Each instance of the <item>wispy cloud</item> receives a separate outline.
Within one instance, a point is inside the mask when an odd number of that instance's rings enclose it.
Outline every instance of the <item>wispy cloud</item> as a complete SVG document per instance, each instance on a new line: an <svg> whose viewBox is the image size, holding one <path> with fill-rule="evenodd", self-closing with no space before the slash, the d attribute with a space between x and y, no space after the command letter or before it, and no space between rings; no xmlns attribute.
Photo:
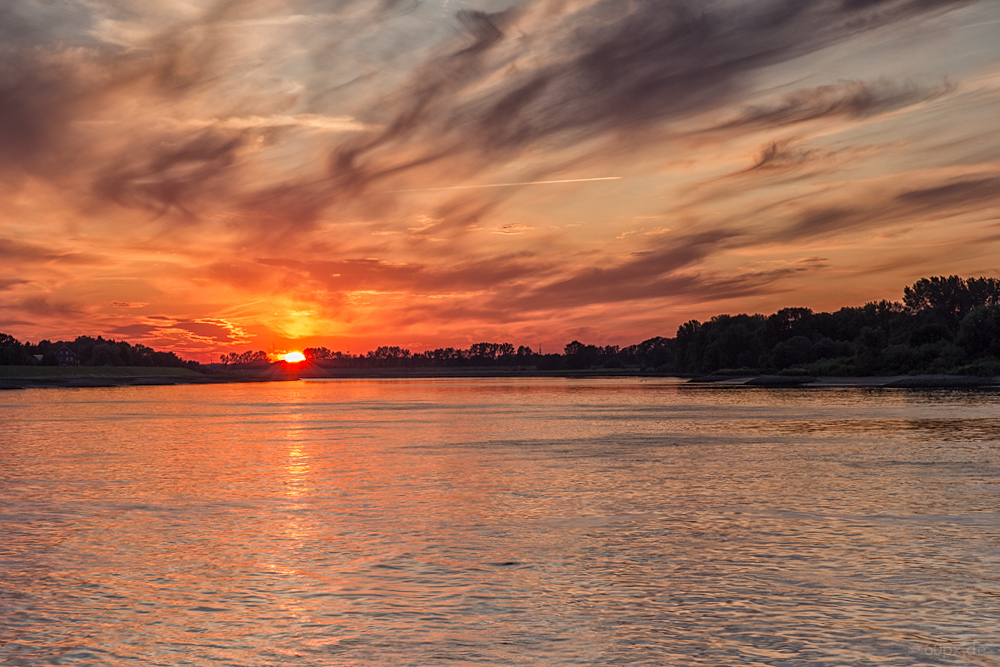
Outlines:
<svg viewBox="0 0 1000 667"><path fill-rule="evenodd" d="M773 128L840 116L852 119L861 119L898 110L912 105L934 100L954 91L954 86L944 85L933 88L923 88L910 82L900 84L884 78L873 82L851 81L797 90L783 96L775 103L746 107L739 116L713 129L722 130L738 128Z"/></svg>

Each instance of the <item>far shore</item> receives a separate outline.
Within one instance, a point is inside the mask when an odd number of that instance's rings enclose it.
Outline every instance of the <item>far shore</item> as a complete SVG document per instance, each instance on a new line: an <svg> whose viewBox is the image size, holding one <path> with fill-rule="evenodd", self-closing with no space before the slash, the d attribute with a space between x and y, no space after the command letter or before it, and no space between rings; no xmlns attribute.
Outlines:
<svg viewBox="0 0 1000 667"><path fill-rule="evenodd" d="M901 389L964 388L977 389L1000 389L1000 377L984 377L957 375L921 375L846 377L821 377L786 375L751 375L743 376L715 375L695 377L630 369L607 369L540 371L535 369L499 368L327 369L315 367L297 367L281 364L262 369L234 370L207 374L184 368L128 367L70 367L0 366L0 389L118 387L292 381L316 381L341 379L526 378L675 378L681 383L702 387L815 388L857 387Z"/></svg>

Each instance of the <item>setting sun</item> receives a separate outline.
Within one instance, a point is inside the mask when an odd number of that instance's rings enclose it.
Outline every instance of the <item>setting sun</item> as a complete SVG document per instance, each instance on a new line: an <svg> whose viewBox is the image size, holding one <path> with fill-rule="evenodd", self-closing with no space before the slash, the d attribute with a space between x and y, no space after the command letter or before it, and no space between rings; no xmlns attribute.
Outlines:
<svg viewBox="0 0 1000 667"><path fill-rule="evenodd" d="M305 361L305 356L300 352L289 352L283 356L284 361L291 363L299 363Z"/></svg>

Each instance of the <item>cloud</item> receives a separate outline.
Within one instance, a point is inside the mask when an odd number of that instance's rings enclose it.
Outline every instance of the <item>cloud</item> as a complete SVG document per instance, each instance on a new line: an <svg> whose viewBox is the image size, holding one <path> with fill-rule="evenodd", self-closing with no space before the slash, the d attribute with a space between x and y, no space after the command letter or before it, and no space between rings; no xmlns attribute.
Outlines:
<svg viewBox="0 0 1000 667"><path fill-rule="evenodd" d="M821 151L816 148L807 148L797 145L790 140L779 141L775 140L765 145L761 150L753 165L731 176L739 175L784 172L790 170L800 170L803 166L812 163L821 158L829 158L834 154L830 151Z"/></svg>
<svg viewBox="0 0 1000 667"><path fill-rule="evenodd" d="M58 150L60 141L65 135L84 94L72 68L56 56L13 47L8 44L0 47L0 172L36 172L41 166L54 164L49 158L53 150Z"/></svg>
<svg viewBox="0 0 1000 667"><path fill-rule="evenodd" d="M135 338L143 339L151 336L159 331L158 327L153 324L134 324L111 327L109 331L114 334Z"/></svg>
<svg viewBox="0 0 1000 667"><path fill-rule="evenodd" d="M83 265L88 264L93 264L101 262L100 258L88 253L63 251L41 245L13 240L0 237L0 257L12 263L59 263Z"/></svg>
<svg viewBox="0 0 1000 667"><path fill-rule="evenodd" d="M300 114L295 116L283 115L233 117L212 121L190 121L189 124L195 127L204 127L215 126L220 128L241 130L246 129L298 128L311 129L329 132L353 132L374 129L348 116L332 117L315 114Z"/></svg>
<svg viewBox="0 0 1000 667"><path fill-rule="evenodd" d="M326 290L343 294L406 294L413 305L393 308L413 313L413 318L430 317L436 320L463 317L489 319L493 317L511 321L537 316L540 312L592 305L683 296L687 298L719 298L760 292L783 276L802 270L806 264L732 278L716 275L703 275L690 269L700 261L726 247L743 243L741 233L719 229L661 241L658 248L602 268L574 268L561 262L524 253L480 259L446 267L423 264L392 265L376 260L345 262L306 262L284 259L258 260L267 266L280 266L301 272ZM445 303L426 298L447 294Z"/></svg>
<svg viewBox="0 0 1000 667"><path fill-rule="evenodd" d="M571 307L587 303L621 302L669 296L693 291L694 285L701 282L696 276L682 271L735 242L743 235L733 230L717 229L662 240L657 248L609 267L590 267L578 270L570 276L548 282L530 290L518 301L529 309Z"/></svg>
<svg viewBox="0 0 1000 667"><path fill-rule="evenodd" d="M645 141L651 128L736 101L759 71L852 37L911 17L969 4L971 0L854 2L784 0L729 2L593 0L582 4L528 2L500 13L462 10L454 18L460 32L454 41L413 53L415 63L404 84L349 114L329 113L318 105L317 90L299 90L274 76L275 96L262 104L267 91L246 89L226 72L247 42L237 39L249 24L279 23L307 49L321 49L310 15L334 27L340 22L361 33L411 12L416 5L391 1L366 10L358 3L287 2L279 7L218 1L197 12L175 10L166 27L154 33L129 4L106 0L79 7L61 6L42 15L20 0L1 17L14 40L0 52L0 152L8 169L85 163L96 175L90 193L116 205L189 221L206 218L206 210L222 206L246 234L268 234L275 227L306 229L333 205L343 206L376 183L445 176L457 182L514 160L524 152L597 140L614 151ZM830 114L862 117L940 96L944 91L882 81L816 87L791 93L776 104L750 107L725 127L796 123ZM280 133L293 130L329 133L327 174L284 155L262 171L252 155L285 145ZM134 121L113 112L122 96L146 101L161 114L145 123L142 108ZM520 182L531 183L560 166L553 152ZM78 123L86 120L114 122L129 141L108 141L99 125ZM134 25L134 36L111 41L108 25ZM515 188L491 196L494 202L514 194ZM210 118L192 111L215 108Z"/></svg>
<svg viewBox="0 0 1000 667"><path fill-rule="evenodd" d="M772 128L797 124L820 119L841 116L852 119L867 118L938 98L954 90L953 86L946 85L935 88L923 88L911 83L899 84L884 78L873 82L845 81L837 84L800 89L782 97L778 103L769 105L756 105L748 107L737 117L714 128L715 130Z"/></svg>
<svg viewBox="0 0 1000 667"><path fill-rule="evenodd" d="M702 271L683 271L639 278L619 288L609 284L592 299L574 290L535 292L516 294L506 290L490 298L474 297L452 299L442 303L421 300L405 302L391 312L393 321L401 326L417 326L429 319L445 322L465 322L488 323L492 326L520 323L537 326L538 321L548 321L546 328L561 327L571 318L593 321L593 313L605 313L610 309L660 322L671 315L670 309L680 305L776 294L791 291L786 279L793 277L802 278L803 267L785 267L763 271L744 271L736 275ZM558 298L558 309L551 309L544 301L554 295ZM637 303L645 303L645 308L637 309Z"/></svg>
<svg viewBox="0 0 1000 667"><path fill-rule="evenodd" d="M344 294L360 291L407 291L415 294L454 293L468 293L491 289L503 284L540 278L550 274L553 268L529 253L516 253L486 258L471 258L445 266L434 265L426 262L392 263L376 259L368 259L337 261L308 261L280 258L262 258L257 261L264 266L284 268L308 277L313 283L313 289L320 288L326 291Z"/></svg>
<svg viewBox="0 0 1000 667"><path fill-rule="evenodd" d="M194 338L211 342L225 344L242 343L248 340L247 332L240 327L225 320L214 318L195 320L181 320L174 323L170 329L178 329L189 333Z"/></svg>
<svg viewBox="0 0 1000 667"><path fill-rule="evenodd" d="M905 205L929 209L953 209L966 210L983 205L994 205L1000 203L1000 177L992 176L984 178L968 178L958 180L942 185L904 191L896 196L896 201Z"/></svg>
<svg viewBox="0 0 1000 667"><path fill-rule="evenodd" d="M41 318L56 318L64 320L72 320L80 318L86 311L84 305L65 300L53 301L47 296L29 296L18 301L16 307L22 312Z"/></svg>
<svg viewBox="0 0 1000 667"><path fill-rule="evenodd" d="M20 285L29 284L29 281L21 279L0 279L0 291L4 291L9 290L15 287Z"/></svg>
<svg viewBox="0 0 1000 667"><path fill-rule="evenodd" d="M775 233L772 238L787 242L806 238L821 237L862 228L872 230L890 224L935 218L953 217L990 207L1000 206L1000 177L978 175L973 177L957 178L946 184L887 193L880 191L859 197L859 206L829 205L810 206L795 218L791 225Z"/></svg>
<svg viewBox="0 0 1000 667"><path fill-rule="evenodd" d="M176 319L159 316L150 316L143 322L110 327L108 331L115 334L146 341L159 339L172 340L175 344L181 342L186 346L223 345L244 344L249 341L249 334L241 327L221 318Z"/></svg>
<svg viewBox="0 0 1000 667"><path fill-rule="evenodd" d="M671 2L597 0L581 10L546 18L541 9L518 11L514 20L521 37L508 35L490 15L477 15L474 45L441 55L413 73L410 84L391 99L398 112L383 123L384 129L347 142L335 150L329 164L334 185L350 193L374 183L448 161L460 161L469 175L526 150L542 146L577 144L600 137L618 147L647 141L650 128L735 102L757 74L767 67L798 58L859 34L925 13L970 4L966 0L919 2L896 0L852 6L830 0L728 3L675 0ZM899 85L881 80L808 88L789 95L776 105L752 107L723 128L797 123L833 114L861 118L941 96L948 87L926 90L912 84Z"/></svg>
<svg viewBox="0 0 1000 667"><path fill-rule="evenodd" d="M179 145L162 145L149 151L148 157L140 164L133 160L107 168L97 179L94 186L95 193L124 206L140 207L162 215L174 210L186 217L194 217L194 209L199 195L203 194L220 173L235 162L237 150L244 144L244 137L227 135L212 131L205 131Z"/></svg>
<svg viewBox="0 0 1000 667"><path fill-rule="evenodd" d="M534 227L525 225L518 223L508 223L497 228L491 233L505 235L519 235L534 229Z"/></svg>

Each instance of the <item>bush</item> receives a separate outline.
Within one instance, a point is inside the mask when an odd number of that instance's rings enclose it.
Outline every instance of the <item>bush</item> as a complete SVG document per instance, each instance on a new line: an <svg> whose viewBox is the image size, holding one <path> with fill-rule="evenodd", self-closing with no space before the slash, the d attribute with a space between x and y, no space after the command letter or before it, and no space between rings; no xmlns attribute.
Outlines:
<svg viewBox="0 0 1000 667"><path fill-rule="evenodd" d="M978 360L971 364L961 366L956 369L959 374L966 375L971 375L983 377L993 377L1000 376L1000 361L995 357L986 357Z"/></svg>

